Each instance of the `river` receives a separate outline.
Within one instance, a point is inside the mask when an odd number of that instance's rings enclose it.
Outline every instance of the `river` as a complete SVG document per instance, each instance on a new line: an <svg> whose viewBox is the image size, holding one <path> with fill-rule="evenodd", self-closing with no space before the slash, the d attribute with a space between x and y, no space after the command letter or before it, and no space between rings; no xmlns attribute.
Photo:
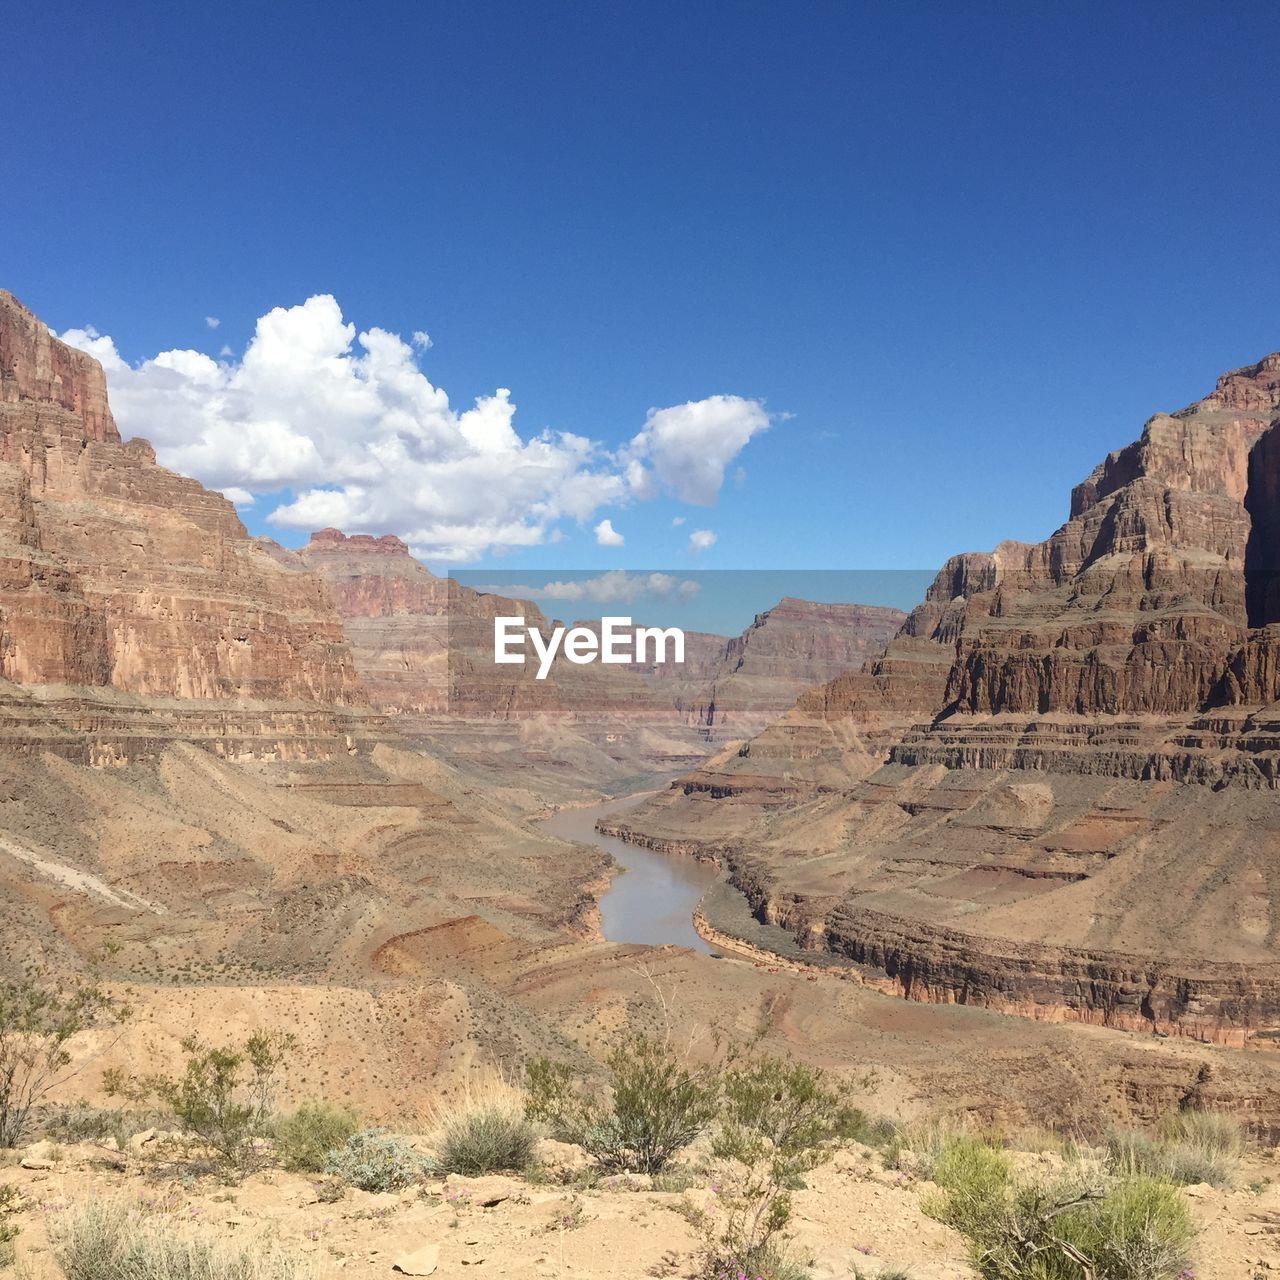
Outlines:
<svg viewBox="0 0 1280 1280"><path fill-rule="evenodd" d="M593 806L563 810L544 820L544 829L562 839L597 846L610 854L624 870L615 876L600 902L601 932L607 941L656 945L672 943L710 954L712 948L695 932L691 916L705 893L719 875L714 866L681 856L660 854L602 834L595 829L596 819L638 805L645 796L630 796Z"/></svg>

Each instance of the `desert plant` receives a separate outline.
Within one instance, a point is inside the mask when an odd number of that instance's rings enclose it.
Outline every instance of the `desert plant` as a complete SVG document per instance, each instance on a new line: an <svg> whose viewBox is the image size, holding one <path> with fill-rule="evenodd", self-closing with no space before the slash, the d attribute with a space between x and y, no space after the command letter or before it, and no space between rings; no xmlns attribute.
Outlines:
<svg viewBox="0 0 1280 1280"><path fill-rule="evenodd" d="M865 1116L848 1101L848 1087L815 1068L766 1056L739 1060L733 1051L721 1081L721 1123L712 1143L713 1154L738 1166L719 1197L717 1213L708 1215L703 1224L703 1272L708 1276L744 1274L769 1278L784 1275L790 1265L784 1232L791 1216L791 1191L803 1185L803 1175L821 1162L831 1141L865 1130Z"/></svg>
<svg viewBox="0 0 1280 1280"><path fill-rule="evenodd" d="M578 1078L569 1064L543 1057L530 1062L526 1069L526 1098L525 1111L527 1118L544 1126L550 1137L558 1141L582 1145L588 1130L599 1122L604 1105L597 1090L591 1088Z"/></svg>
<svg viewBox="0 0 1280 1280"><path fill-rule="evenodd" d="M449 1124L438 1152L438 1163L442 1172L475 1175L498 1171L522 1171L530 1162L535 1141L534 1131L523 1115L514 1116L501 1108L487 1107L472 1111L458 1117Z"/></svg>
<svg viewBox="0 0 1280 1280"><path fill-rule="evenodd" d="M434 1170L431 1162L418 1155L403 1137L375 1128L354 1133L344 1145L329 1154L324 1172L333 1175L362 1190L374 1192L399 1190L429 1175Z"/></svg>
<svg viewBox="0 0 1280 1280"><path fill-rule="evenodd" d="M324 1170L330 1153L339 1148L360 1129L359 1118L353 1110L323 1102L308 1102L301 1105L293 1112L277 1117L270 1123L269 1132L275 1143L276 1158L284 1168L292 1171L320 1173Z"/></svg>
<svg viewBox="0 0 1280 1280"><path fill-rule="evenodd" d="M79 984L68 986L46 981L37 973L19 981L0 983L0 1148L18 1146L27 1132L33 1111L66 1076L72 1060L66 1045L76 1034L98 1024L125 1016L128 1012L94 985Z"/></svg>
<svg viewBox="0 0 1280 1280"><path fill-rule="evenodd" d="M9 1184L0 1184L0 1269L13 1265L15 1253L14 1243L19 1233L19 1229L14 1219L18 1210L20 1198L17 1188Z"/></svg>
<svg viewBox="0 0 1280 1280"><path fill-rule="evenodd" d="M67 1280L301 1280L308 1272L301 1260L265 1240L229 1245L201 1234L181 1232L118 1201L97 1201L69 1210L50 1230L51 1249Z"/></svg>
<svg viewBox="0 0 1280 1280"><path fill-rule="evenodd" d="M193 1135L211 1151L226 1169L243 1175L262 1163L256 1140L265 1133L274 1104L279 1073L296 1043L293 1035L258 1030L251 1034L239 1049L211 1047L192 1034L180 1043L188 1058L183 1075L176 1078L156 1076L134 1079L112 1071L104 1072L104 1089L108 1094L139 1102L156 1095L166 1103L186 1133Z"/></svg>
<svg viewBox="0 0 1280 1280"><path fill-rule="evenodd" d="M1164 1120L1155 1136L1135 1131L1115 1131L1108 1136L1107 1149L1110 1164L1117 1174L1150 1176L1181 1184L1207 1183L1219 1187L1229 1187L1234 1183L1246 1144L1240 1124L1229 1117L1207 1112L1188 1111L1176 1113Z"/></svg>
<svg viewBox="0 0 1280 1280"><path fill-rule="evenodd" d="M952 1144L933 1171L940 1190L924 1200L924 1210L959 1230L969 1242L972 1261L984 1280L1170 1280L1185 1270L1193 1230L1184 1201L1171 1184L1147 1177L1121 1178L1103 1187L1076 1172L1049 1184L1015 1181L1001 1153L966 1142Z"/></svg>
<svg viewBox="0 0 1280 1280"><path fill-rule="evenodd" d="M706 1129L716 1114L719 1087L711 1069L685 1066L667 1042L636 1035L625 1040L606 1060L611 1079L608 1099L579 1085L568 1067L541 1059L528 1068L528 1117L545 1122L552 1133L566 1140L578 1142L608 1171L655 1173Z"/></svg>

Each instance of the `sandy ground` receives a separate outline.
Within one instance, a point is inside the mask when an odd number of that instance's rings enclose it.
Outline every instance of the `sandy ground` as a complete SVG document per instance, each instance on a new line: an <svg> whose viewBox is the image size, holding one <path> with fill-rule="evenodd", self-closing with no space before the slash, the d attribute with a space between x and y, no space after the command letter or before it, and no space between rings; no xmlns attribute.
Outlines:
<svg viewBox="0 0 1280 1280"><path fill-rule="evenodd" d="M237 1241L270 1238L305 1258L316 1276L392 1277L413 1255L437 1259L433 1274L444 1280L467 1277L578 1277L582 1280L638 1280L642 1277L692 1277L698 1273L698 1239L686 1216L688 1205L715 1210L719 1174L710 1169L684 1193L650 1191L643 1177L619 1176L592 1190L499 1176L431 1180L403 1192L372 1194L351 1189L335 1204L318 1200L318 1180L279 1172L262 1173L231 1187L208 1177L185 1187L145 1157L130 1157L119 1170L103 1163L116 1157L86 1143L59 1149L40 1144L28 1149L28 1163L49 1164L47 1169L5 1168L0 1179L17 1185L24 1198L18 1252L39 1274L58 1275L48 1252L48 1231L71 1207L94 1197L116 1197L147 1208L179 1227ZM856 1268L871 1278L890 1266L907 1267L914 1280L968 1280L973 1277L960 1236L922 1213L921 1196L930 1186L884 1167L878 1154L855 1143L808 1176L808 1188L795 1194L793 1228L795 1254L810 1261L813 1280L848 1280ZM1248 1280L1280 1271L1280 1170L1273 1153L1251 1158L1234 1191L1198 1186L1185 1190L1199 1230L1195 1280Z"/></svg>

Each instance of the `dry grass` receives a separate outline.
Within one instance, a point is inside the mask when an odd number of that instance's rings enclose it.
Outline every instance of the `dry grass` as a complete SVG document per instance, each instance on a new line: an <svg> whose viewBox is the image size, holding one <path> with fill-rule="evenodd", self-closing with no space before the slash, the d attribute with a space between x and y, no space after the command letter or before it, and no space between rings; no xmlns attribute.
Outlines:
<svg viewBox="0 0 1280 1280"><path fill-rule="evenodd" d="M468 1079L459 1095L434 1101L428 1110L430 1139L440 1172L474 1175L503 1171L520 1173L531 1164L536 1135L525 1114L526 1096L524 1091L493 1070L477 1072Z"/></svg>
<svg viewBox="0 0 1280 1280"><path fill-rule="evenodd" d="M118 1199L102 1199L71 1208L50 1233L53 1256L68 1280L312 1280L309 1265L265 1238L232 1245L199 1231L179 1228Z"/></svg>

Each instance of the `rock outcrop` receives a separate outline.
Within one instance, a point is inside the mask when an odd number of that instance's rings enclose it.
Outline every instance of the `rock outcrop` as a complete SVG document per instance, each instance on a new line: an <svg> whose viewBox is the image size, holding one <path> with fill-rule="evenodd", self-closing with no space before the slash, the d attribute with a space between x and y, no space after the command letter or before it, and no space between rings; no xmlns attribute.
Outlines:
<svg viewBox="0 0 1280 1280"><path fill-rule="evenodd" d="M711 851L727 862L761 918L784 926L809 947L838 952L867 966L868 976L908 996L1228 1041L1249 1038L1280 1026L1280 887L1270 872L1280 837L1273 793L1280 784L1280 412L1280 355L1222 376L1212 394L1182 412L1153 416L1136 442L1106 458L1073 493L1067 522L1041 544L1010 543L950 560L882 655L810 693L760 736L682 780L670 795L628 816L632 836Z"/></svg>
<svg viewBox="0 0 1280 1280"><path fill-rule="evenodd" d="M286 739L339 746L345 737L333 714L360 701L357 678L343 629L322 582L313 575L287 572L248 536L231 503L196 482L159 467L146 440L121 441L107 404L104 374L96 360L61 343L9 294L0 293L0 677L12 686L0 697L6 721L22 721L37 696L50 711L49 723L3 742L67 750L87 758L131 758L138 748L137 721L146 704L164 701L170 724L190 723L193 739L235 740L240 751L247 739L218 729L219 716L230 713L269 754L288 749ZM74 704L69 736L55 733L60 715Z"/></svg>

